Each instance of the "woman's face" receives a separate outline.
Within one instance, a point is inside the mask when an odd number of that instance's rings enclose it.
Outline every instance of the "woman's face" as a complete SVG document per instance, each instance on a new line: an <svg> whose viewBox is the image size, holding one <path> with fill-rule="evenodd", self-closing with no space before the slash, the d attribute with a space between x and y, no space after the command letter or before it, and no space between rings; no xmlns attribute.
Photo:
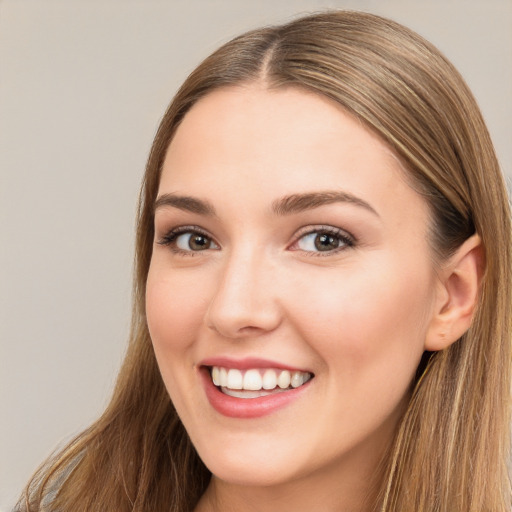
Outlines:
<svg viewBox="0 0 512 512"><path fill-rule="evenodd" d="M293 88L270 91L258 85L217 90L199 101L185 117L169 147L163 168L155 215L156 234L147 284L147 319L158 363L168 392L201 458L218 479L237 484L274 485L317 475L348 475L361 481L368 478L394 432L424 348L425 337L433 312L436 278L427 239L429 213L426 203L407 183L398 160L377 136L327 98Z"/></svg>

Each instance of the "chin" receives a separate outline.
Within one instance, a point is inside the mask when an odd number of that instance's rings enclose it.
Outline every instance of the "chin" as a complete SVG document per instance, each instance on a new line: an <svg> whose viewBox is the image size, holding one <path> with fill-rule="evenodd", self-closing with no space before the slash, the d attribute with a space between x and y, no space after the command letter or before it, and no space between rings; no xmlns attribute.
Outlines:
<svg viewBox="0 0 512 512"><path fill-rule="evenodd" d="M288 470L283 470L280 465L272 464L265 466L253 462L237 464L226 462L211 465L207 465L208 468L216 478L233 485L248 487L266 487L282 485L298 477Z"/></svg>
<svg viewBox="0 0 512 512"><path fill-rule="evenodd" d="M211 448L202 449L199 447L198 453L202 460L213 475L223 481L234 485L247 486L269 486L282 484L298 478L298 468L310 465L301 461L299 456L294 457L292 452L297 452L297 450L276 450L270 442L264 446L255 443L252 447L246 446L242 449L236 446L216 445L212 443Z"/></svg>

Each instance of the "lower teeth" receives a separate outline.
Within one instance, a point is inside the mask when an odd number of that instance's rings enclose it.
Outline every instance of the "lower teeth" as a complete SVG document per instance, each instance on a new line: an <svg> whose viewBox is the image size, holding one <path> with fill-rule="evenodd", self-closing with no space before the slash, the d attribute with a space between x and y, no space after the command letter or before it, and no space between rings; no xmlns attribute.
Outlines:
<svg viewBox="0 0 512 512"><path fill-rule="evenodd" d="M221 391L225 394L232 397L248 399L261 397L266 396L273 394L287 391L294 388L290 388L282 389L277 387L272 390L243 390L235 390L225 387L220 387Z"/></svg>

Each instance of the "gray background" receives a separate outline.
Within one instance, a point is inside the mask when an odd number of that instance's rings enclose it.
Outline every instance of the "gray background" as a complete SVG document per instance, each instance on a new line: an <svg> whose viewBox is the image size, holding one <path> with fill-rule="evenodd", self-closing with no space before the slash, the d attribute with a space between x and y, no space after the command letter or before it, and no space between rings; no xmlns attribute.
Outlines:
<svg viewBox="0 0 512 512"><path fill-rule="evenodd" d="M293 15L330 7L361 9L389 16L418 31L440 47L462 72L481 105L505 172L512 177L512 0L341 0L337 1L243 0L170 0L166 1L132 0L0 0L0 473L0 510L7 511L36 466L54 447L82 429L98 415L107 402L123 353L129 325L135 203L146 157L159 120L175 89L201 59L227 39L249 28L290 19Z"/></svg>

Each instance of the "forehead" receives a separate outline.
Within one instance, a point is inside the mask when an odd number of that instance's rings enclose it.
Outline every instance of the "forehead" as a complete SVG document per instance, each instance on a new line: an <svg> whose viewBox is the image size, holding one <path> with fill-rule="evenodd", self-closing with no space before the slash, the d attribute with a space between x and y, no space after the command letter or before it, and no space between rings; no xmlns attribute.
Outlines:
<svg viewBox="0 0 512 512"><path fill-rule="evenodd" d="M275 150L275 155L293 146L298 160L312 149L319 153L324 149L332 150L338 146L347 156L357 156L357 152L366 152L370 146L377 150L382 164L385 160L393 166L399 163L396 156L380 137L373 133L357 118L349 113L340 105L327 97L296 87L289 87L277 89L266 89L263 85L255 84L225 87L213 91L194 104L180 124L168 149L168 156L175 158L185 155L189 163L208 155L194 151L199 143L204 150L209 143L217 145L216 158L236 155L241 150L249 152Z"/></svg>
<svg viewBox="0 0 512 512"><path fill-rule="evenodd" d="M269 90L258 84L221 88L200 99L185 116L168 149L164 163L160 187L160 193L183 192L209 197L217 193L238 203L259 200L267 203L280 195L308 192L312 190L342 190L358 196L379 208L415 203L417 212L424 216L426 207L424 200L408 185L405 171L397 157L385 142L334 101L320 95L297 88Z"/></svg>

